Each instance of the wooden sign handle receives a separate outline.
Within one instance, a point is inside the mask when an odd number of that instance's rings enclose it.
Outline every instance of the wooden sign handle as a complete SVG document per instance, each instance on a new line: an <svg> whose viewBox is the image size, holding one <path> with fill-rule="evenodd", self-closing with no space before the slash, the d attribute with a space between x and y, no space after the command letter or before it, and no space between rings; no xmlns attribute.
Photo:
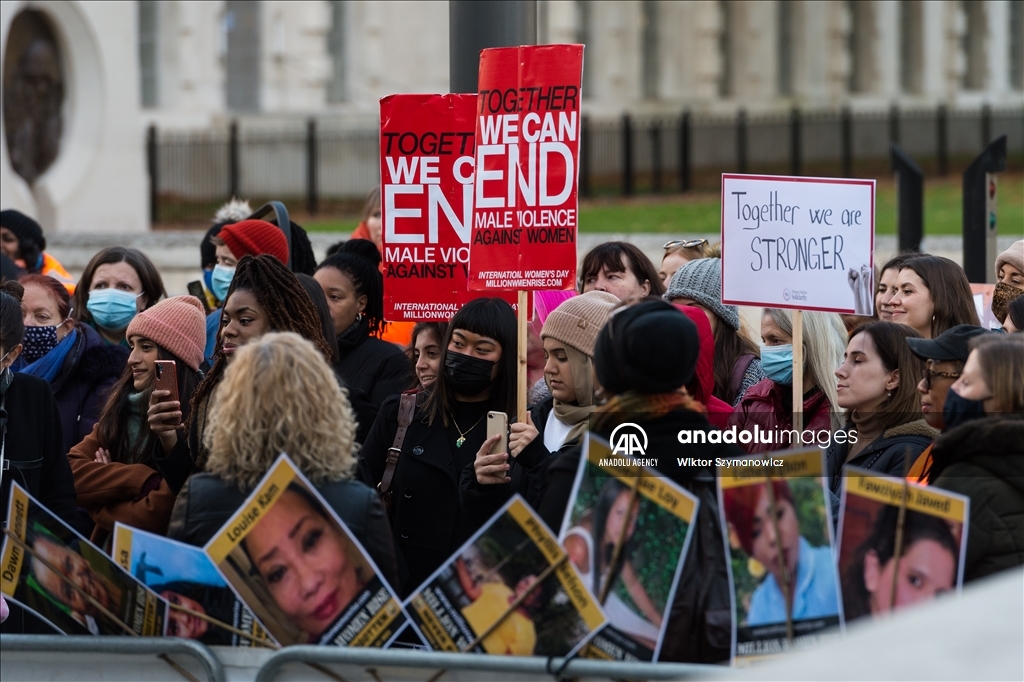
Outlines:
<svg viewBox="0 0 1024 682"><path fill-rule="evenodd" d="M517 388L517 421L524 424L527 420L528 377L527 366L528 344L528 303L529 291L519 290L518 295L517 307L518 365Z"/></svg>
<svg viewBox="0 0 1024 682"><path fill-rule="evenodd" d="M804 363L802 310L794 310L792 318L793 331L792 335L793 355L793 428L797 431L803 431L803 405Z"/></svg>

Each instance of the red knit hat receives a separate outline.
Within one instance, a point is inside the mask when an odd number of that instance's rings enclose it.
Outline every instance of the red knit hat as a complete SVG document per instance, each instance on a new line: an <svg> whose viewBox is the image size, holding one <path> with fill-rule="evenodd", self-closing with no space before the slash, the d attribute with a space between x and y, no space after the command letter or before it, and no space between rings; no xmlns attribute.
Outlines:
<svg viewBox="0 0 1024 682"><path fill-rule="evenodd" d="M186 295L166 299L139 313L133 318L126 331L126 338L138 335L149 339L169 352L182 361L196 372L203 360L206 340L206 319L202 303L195 297Z"/></svg>
<svg viewBox="0 0 1024 682"><path fill-rule="evenodd" d="M245 220L240 222L225 226L221 230L217 236L226 244L236 258L240 259L246 255L256 256L263 254L268 254L274 256L283 264L287 264L289 252L286 237L280 228L268 222L260 220Z"/></svg>

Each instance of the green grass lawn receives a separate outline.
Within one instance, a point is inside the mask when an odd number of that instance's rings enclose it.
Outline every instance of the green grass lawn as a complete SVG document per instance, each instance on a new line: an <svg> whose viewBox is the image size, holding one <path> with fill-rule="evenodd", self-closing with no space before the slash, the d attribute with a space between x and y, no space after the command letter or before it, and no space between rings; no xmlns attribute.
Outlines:
<svg viewBox="0 0 1024 682"><path fill-rule="evenodd" d="M716 193L692 193L694 194L657 197L648 196L631 199L601 199L581 202L580 227L582 232L603 233L650 232L674 234L687 233L717 233L720 229L720 195ZM960 234L962 227L961 185L959 177L925 182L925 234ZM998 211L999 230L1001 234L1017 235L1024 234L1024 174L1001 174L999 178ZM892 180L878 183L876 211L876 232L880 234L896 234L896 203L895 186ZM358 219L311 220L302 223L306 229L314 231L349 232L356 227Z"/></svg>

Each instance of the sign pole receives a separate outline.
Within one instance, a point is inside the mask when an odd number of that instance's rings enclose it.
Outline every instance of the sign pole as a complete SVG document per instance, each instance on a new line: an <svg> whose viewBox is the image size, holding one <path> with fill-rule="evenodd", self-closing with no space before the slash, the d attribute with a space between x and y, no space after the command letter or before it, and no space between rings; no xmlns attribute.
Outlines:
<svg viewBox="0 0 1024 682"><path fill-rule="evenodd" d="M528 332L528 299L530 292L519 289L517 307L517 341L518 359L517 386L517 422L526 423L527 417L528 374L527 370Z"/></svg>
<svg viewBox="0 0 1024 682"><path fill-rule="evenodd" d="M793 355L793 429L803 432L803 404L802 406L804 363L802 311L798 309L793 311L792 318L793 331L792 335Z"/></svg>

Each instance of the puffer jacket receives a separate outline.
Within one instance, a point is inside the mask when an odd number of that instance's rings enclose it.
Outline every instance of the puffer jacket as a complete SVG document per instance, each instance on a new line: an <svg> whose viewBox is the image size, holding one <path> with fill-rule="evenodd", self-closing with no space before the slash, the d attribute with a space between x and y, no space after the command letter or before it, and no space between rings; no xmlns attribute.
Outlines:
<svg viewBox="0 0 1024 682"><path fill-rule="evenodd" d="M755 426L759 426L762 431L770 432L788 430L792 429L793 423L791 394L792 386L778 384L770 379L764 379L748 389L743 398L730 416L729 425L735 425L740 429L754 430ZM819 431L831 431L830 405L824 393L817 387L803 395L803 418L804 430ZM752 454L789 449L797 445L785 441L781 443L777 442L768 445L752 442L742 446L747 452Z"/></svg>
<svg viewBox="0 0 1024 682"><path fill-rule="evenodd" d="M1024 414L995 416L972 421L950 430L938 438L934 445L930 485L970 497L969 522L964 581L972 581L994 573L1024 564Z"/></svg>

